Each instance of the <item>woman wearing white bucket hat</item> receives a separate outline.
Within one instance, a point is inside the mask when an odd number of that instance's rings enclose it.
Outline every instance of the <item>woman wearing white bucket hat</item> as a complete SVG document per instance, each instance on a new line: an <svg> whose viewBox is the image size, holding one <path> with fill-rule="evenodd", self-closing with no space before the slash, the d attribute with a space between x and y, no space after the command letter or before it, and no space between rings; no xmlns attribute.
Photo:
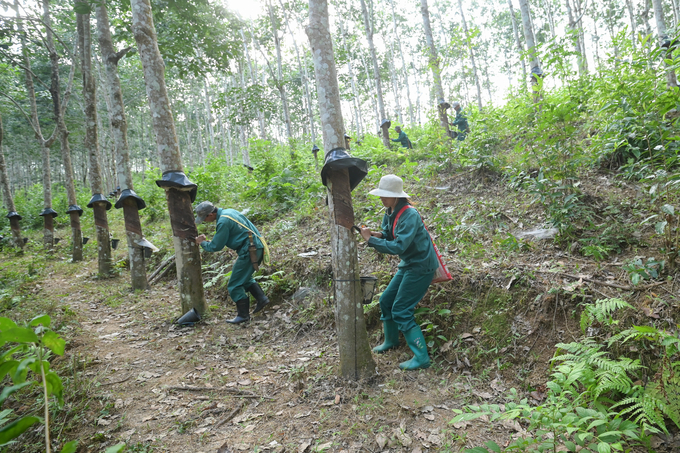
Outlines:
<svg viewBox="0 0 680 453"><path fill-rule="evenodd" d="M361 236L367 241L368 245L385 254L398 255L401 259L398 270L379 299L384 330L384 343L374 348L373 352L382 353L399 346L399 331L403 332L409 347L414 353L414 358L399 364L400 369L410 370L430 367L430 361L424 337L420 327L416 324L414 315L415 307L427 291L438 266L438 260L431 239L417 210L412 207L408 195L403 190L403 180L395 175L387 175L381 178L378 188L371 190L369 194L379 196L387 211L383 218L381 232L373 232L367 228L361 228Z"/></svg>

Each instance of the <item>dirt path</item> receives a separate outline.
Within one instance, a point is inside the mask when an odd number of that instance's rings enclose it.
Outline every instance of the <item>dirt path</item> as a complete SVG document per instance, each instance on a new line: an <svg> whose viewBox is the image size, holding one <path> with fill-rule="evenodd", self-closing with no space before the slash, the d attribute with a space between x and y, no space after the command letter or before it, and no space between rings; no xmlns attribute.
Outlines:
<svg viewBox="0 0 680 453"><path fill-rule="evenodd" d="M429 370L405 373L396 369L397 363L409 357L406 345L389 354L377 356L378 374L369 382L346 381L335 376L338 354L333 329L315 330L314 324L291 321L300 308L284 300L244 326L233 326L222 321L233 310L212 306L212 317L191 328L176 327L168 314L176 312L178 296L172 284L165 283L143 294L122 293L112 304L111 297L125 285L122 279L96 280L83 274L69 280L53 279L43 282L42 294L59 294L63 303L78 314L80 330L73 336L68 354L76 356L94 385L96 403L89 414L84 414L79 436L84 451L98 452L122 440L134 451L201 452L254 451L403 452L453 451L489 438L509 439L519 425L485 426L484 421L453 426L448 423L463 402L487 401L507 389L498 378L487 391L478 390L469 376L453 375L437 364Z"/></svg>

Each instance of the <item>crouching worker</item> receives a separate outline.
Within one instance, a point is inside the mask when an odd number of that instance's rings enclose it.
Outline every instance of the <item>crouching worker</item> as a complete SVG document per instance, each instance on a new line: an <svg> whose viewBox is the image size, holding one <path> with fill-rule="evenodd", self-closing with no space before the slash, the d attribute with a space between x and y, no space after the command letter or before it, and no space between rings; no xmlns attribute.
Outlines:
<svg viewBox="0 0 680 453"><path fill-rule="evenodd" d="M226 322L237 324L250 320L250 300L246 290L253 295L257 303L253 313L259 312L270 302L259 285L251 276L263 261L268 262L268 251L264 240L257 229L244 215L233 209L222 209L215 207L210 201L204 201L197 205L195 209L196 216L195 223L211 222L216 221L216 231L212 241L207 241L205 235L201 234L196 239L196 243L209 252L216 252L222 250L225 246L237 252L238 257L233 266L232 273L227 287L229 295L236 305L237 309L237 316Z"/></svg>
<svg viewBox="0 0 680 453"><path fill-rule="evenodd" d="M361 228L361 235L367 242L368 246L375 248L380 253L398 255L401 259L398 270L381 296L379 301L384 330L384 343L372 349L376 353L382 353L399 346L399 330L403 333L409 347L414 354L413 358L400 364L399 369L410 370L430 367L430 361L424 336L414 317L415 307L426 293L438 266L438 262L432 241L417 210L412 207L408 195L404 192L402 179L395 175L387 175L381 178L378 188L368 194L379 196L386 211L382 221L382 232L373 232L367 228Z"/></svg>

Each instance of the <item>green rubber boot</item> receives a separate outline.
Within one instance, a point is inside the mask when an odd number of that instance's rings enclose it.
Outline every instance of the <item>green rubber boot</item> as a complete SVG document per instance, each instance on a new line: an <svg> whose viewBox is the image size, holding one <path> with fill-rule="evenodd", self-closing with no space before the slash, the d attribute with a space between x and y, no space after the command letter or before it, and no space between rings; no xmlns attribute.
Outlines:
<svg viewBox="0 0 680 453"><path fill-rule="evenodd" d="M383 320L384 336L384 343L372 349L374 353L383 353L390 349L395 348L399 346L399 332L397 324L391 319L387 320Z"/></svg>
<svg viewBox="0 0 680 453"><path fill-rule="evenodd" d="M410 360L400 363L399 368L403 370L411 370L428 368L430 365L430 359L427 351L427 347L424 336L419 326L417 326L404 333L408 345L413 352L415 356Z"/></svg>

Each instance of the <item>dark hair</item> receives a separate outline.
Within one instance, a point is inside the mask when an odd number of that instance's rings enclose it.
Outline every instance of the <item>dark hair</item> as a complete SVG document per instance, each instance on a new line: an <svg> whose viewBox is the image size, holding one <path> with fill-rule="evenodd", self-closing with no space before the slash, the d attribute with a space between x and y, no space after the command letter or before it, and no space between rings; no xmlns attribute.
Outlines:
<svg viewBox="0 0 680 453"><path fill-rule="evenodd" d="M211 211L211 215L213 213L217 213L218 209L217 207L213 207L215 208Z"/></svg>
<svg viewBox="0 0 680 453"><path fill-rule="evenodd" d="M414 204L410 198L405 197L401 197L400 200L405 200L407 204L411 205L415 205Z"/></svg>

